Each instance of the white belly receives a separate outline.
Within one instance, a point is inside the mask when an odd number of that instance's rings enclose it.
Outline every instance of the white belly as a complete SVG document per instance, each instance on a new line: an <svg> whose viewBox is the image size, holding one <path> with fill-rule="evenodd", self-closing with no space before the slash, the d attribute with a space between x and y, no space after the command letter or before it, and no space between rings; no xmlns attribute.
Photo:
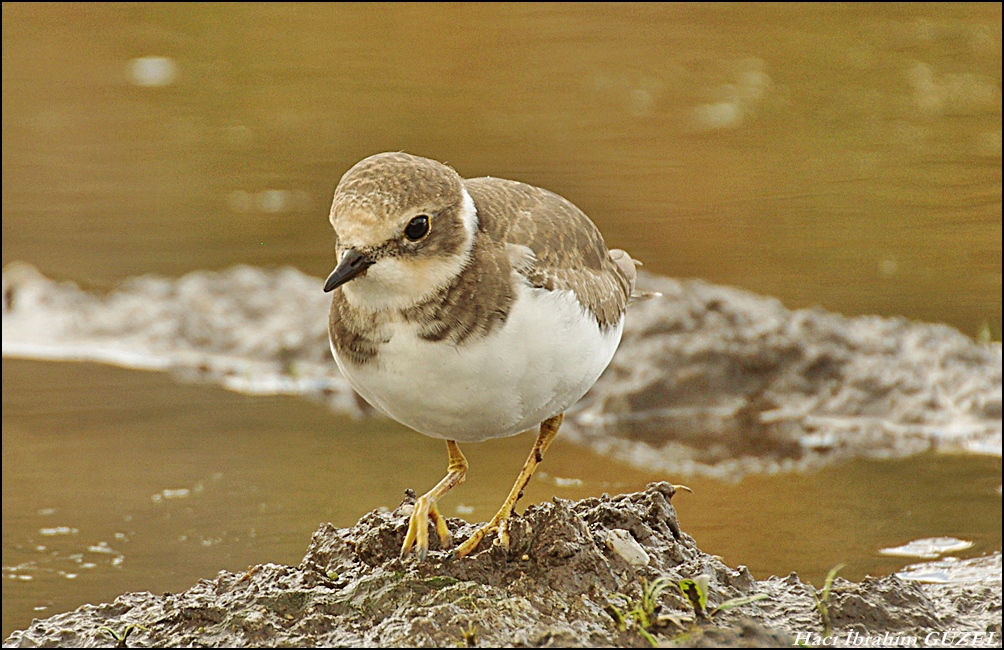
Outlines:
<svg viewBox="0 0 1004 650"><path fill-rule="evenodd" d="M390 341L382 345L375 360L359 366L335 356L338 366L356 391L369 403L396 420L428 436L463 441L478 441L518 434L567 409L589 390L612 359L623 332L623 319L614 327L602 332L594 318L586 313L571 292L536 289L522 284L505 325L484 338L458 346L445 342L430 342L417 337L417 326L401 322L389 324Z"/></svg>

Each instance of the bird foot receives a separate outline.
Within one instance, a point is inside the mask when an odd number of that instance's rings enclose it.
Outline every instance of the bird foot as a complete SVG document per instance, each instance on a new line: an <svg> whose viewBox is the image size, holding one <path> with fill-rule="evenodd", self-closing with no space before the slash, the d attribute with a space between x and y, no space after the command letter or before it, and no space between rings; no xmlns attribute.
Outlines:
<svg viewBox="0 0 1004 650"><path fill-rule="evenodd" d="M451 555L452 557L461 558L466 556L475 551L480 544L487 535L493 532L497 534L492 546L499 546L508 552L510 545L510 538L509 529L510 521L508 517L502 518L497 517L476 530L469 539L459 546Z"/></svg>
<svg viewBox="0 0 1004 650"><path fill-rule="evenodd" d="M449 549L452 545L452 536L446 524L445 518L440 514L436 502L426 494L416 500L409 522L408 529L402 547L400 556L403 560L410 555L413 549L420 561L424 561L428 555L429 535L429 521L433 521L442 549Z"/></svg>

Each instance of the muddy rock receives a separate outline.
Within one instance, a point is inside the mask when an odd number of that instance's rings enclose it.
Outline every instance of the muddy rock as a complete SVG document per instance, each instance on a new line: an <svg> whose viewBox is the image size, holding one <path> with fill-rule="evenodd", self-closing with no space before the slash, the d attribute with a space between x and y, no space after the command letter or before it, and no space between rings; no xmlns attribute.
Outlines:
<svg viewBox="0 0 1004 650"><path fill-rule="evenodd" d="M5 639L4 646L276 646L609 646L648 647L650 643L702 647L782 647L799 641L812 645L826 633L813 588L794 575L757 581L745 567L732 568L702 551L680 527L672 503L675 487L657 482L643 492L571 502L558 499L529 508L514 521L509 551L485 541L473 555L457 560L438 547L435 536L426 562L398 557L414 495L392 512L370 512L347 530L322 524L298 567L261 564L242 574L224 572L179 594L129 593L109 604L89 605L39 621ZM903 646L916 645L932 635L993 632L1000 647L1001 609L1000 553L976 560L970 581L926 585L894 576L853 583L837 579L825 604L832 629L831 645L853 645L856 638L885 635ZM684 595L679 586L687 578L705 585L706 605ZM474 525L452 518L447 522L460 541L474 531ZM714 611L729 600L760 595L762 599ZM620 539L632 552L622 552L609 539Z"/></svg>
<svg viewBox="0 0 1004 650"><path fill-rule="evenodd" d="M849 318L818 309L788 310L778 300L697 280L678 280L639 273L639 288L663 295L630 306L622 345L601 380L566 416L561 436L640 467L677 474L697 473L734 478L746 473L806 469L855 456L897 457L932 449L1002 455L1002 345L978 343L947 326L868 316ZM49 280L28 264L12 263L3 270L3 356L8 357L97 361L131 367L167 370L184 379L206 381L247 393L288 393L323 400L336 410L359 418L377 415L351 389L329 355L326 331L329 298L320 290L324 281L291 268L269 270L240 265L220 272L196 271L177 279L149 276L130 278L108 292L84 291L72 283Z"/></svg>

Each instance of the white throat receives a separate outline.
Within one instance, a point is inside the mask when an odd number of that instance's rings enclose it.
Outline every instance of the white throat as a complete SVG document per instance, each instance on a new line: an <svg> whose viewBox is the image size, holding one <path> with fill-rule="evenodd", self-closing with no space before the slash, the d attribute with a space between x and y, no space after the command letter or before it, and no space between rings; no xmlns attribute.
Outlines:
<svg viewBox="0 0 1004 650"><path fill-rule="evenodd" d="M383 258L368 268L365 274L343 285L342 289L348 302L354 307L375 311L396 310L406 309L426 300L433 294L446 286L463 270L470 258L478 222L477 212L473 200L464 188L460 219L467 234L464 250L456 255L421 258Z"/></svg>

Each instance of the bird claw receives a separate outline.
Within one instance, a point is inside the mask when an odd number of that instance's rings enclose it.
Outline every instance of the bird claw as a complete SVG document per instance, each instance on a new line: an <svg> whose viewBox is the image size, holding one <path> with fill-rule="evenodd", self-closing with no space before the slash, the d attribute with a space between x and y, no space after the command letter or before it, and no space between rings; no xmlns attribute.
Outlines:
<svg viewBox="0 0 1004 650"><path fill-rule="evenodd" d="M499 546L508 552L510 545L510 540L509 529L510 521L508 518L500 521L497 528L497 536L493 543L493 546Z"/></svg>
<svg viewBox="0 0 1004 650"><path fill-rule="evenodd" d="M489 531L487 525L478 529L463 543L451 553L451 558L461 558L466 556L473 552L484 538Z"/></svg>
<svg viewBox="0 0 1004 650"><path fill-rule="evenodd" d="M451 558L461 558L473 553L488 534L496 531L497 534L492 546L499 546L508 553L510 543L509 526L510 522L508 518L502 519L494 519L476 530L472 535L451 554Z"/></svg>
<svg viewBox="0 0 1004 650"><path fill-rule="evenodd" d="M425 494L416 500L414 508L410 517L408 529L401 549L400 558L405 559L410 555L413 548L419 561L423 561L428 557L429 535L429 525L430 519L434 523L441 547L445 549L452 547L452 535L447 526L445 519L439 512L435 502Z"/></svg>

